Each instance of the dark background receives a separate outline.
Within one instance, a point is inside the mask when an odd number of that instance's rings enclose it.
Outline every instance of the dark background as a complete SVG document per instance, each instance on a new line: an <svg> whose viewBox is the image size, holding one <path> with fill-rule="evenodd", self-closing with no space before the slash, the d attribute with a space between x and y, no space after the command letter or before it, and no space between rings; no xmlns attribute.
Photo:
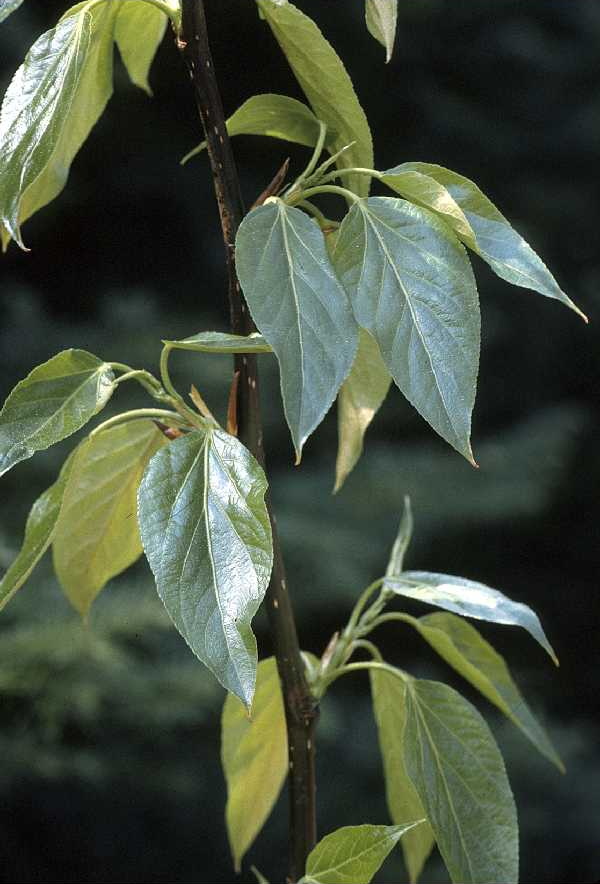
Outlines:
<svg viewBox="0 0 600 884"><path fill-rule="evenodd" d="M263 391L272 486L304 648L319 653L347 614L359 590L383 571L405 492L412 496L417 528L408 566L477 578L536 608L562 662L558 671L524 632L484 626L483 633L509 658L514 675L555 741L569 769L562 778L484 701L478 699L404 626L381 631L385 656L416 673L449 681L474 699L489 720L505 754L520 814L523 882L591 882L600 878L597 683L598 606L599 350L598 159L600 144L600 3L594 0L494 0L401 2L396 53L390 66L364 28L360 0L302 0L345 60L373 128L379 169L412 159L440 163L475 179L543 256L568 294L591 316L589 328L559 304L499 281L475 258L483 312L483 352L474 427L477 472L435 436L394 389L368 434L366 453L339 496L331 497L337 433L332 413L308 444L301 469L292 468L292 447L282 419L273 364L264 359ZM98 601L86 630L67 607L46 562L2 615L0 653L1 882L229 882L234 880L223 824L224 786L219 764L219 720L222 692L169 625L143 563L113 583ZM67 346L82 346L105 358L156 369L160 340L226 326L222 248L205 157L181 169L177 160L200 139L190 88L171 39L167 36L152 72L153 101L129 84L117 61L115 97L74 164L66 191L24 226L30 255L12 245L1 261L0 394L4 394L35 365ZM338 686L323 705L319 734L319 827L322 834L344 824L387 821L383 785L365 678L358 676ZM209 0L211 33L227 113L256 91L301 94L250 0ZM7 567L18 547L27 510L37 494L50 483L72 440L15 468L1 483L0 567ZM0 28L0 86L5 87L34 37L54 24L64 4L30 0ZM265 139L239 137L234 144L247 201L254 199L288 154L297 173L307 152ZM227 360L181 357L177 363L181 384L194 382L221 415L226 395ZM287 811L282 801L249 857L273 881L281 874ZM388 861L378 881L405 880L399 854ZM447 881L438 861L429 862L423 881ZM255 620L262 655L270 653L264 617ZM143 404L141 394L122 392L118 405Z"/></svg>

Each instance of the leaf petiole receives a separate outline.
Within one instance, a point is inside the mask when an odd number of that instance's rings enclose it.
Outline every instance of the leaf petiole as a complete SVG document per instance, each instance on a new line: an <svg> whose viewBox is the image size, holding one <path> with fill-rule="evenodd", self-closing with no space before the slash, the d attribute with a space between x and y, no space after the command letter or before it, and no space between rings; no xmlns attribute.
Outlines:
<svg viewBox="0 0 600 884"><path fill-rule="evenodd" d="M143 408L121 413L105 421L99 425L89 434L89 438L94 438L102 432L119 424L130 422L135 420L150 419L168 421L170 425L189 428L189 424L184 420L181 415L175 412L162 409Z"/></svg>

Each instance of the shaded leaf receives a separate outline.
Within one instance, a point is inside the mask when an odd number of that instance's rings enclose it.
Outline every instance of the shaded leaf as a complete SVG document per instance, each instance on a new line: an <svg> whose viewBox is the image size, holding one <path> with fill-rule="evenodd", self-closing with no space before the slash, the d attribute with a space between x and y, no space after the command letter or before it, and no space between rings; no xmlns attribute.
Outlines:
<svg viewBox="0 0 600 884"><path fill-rule="evenodd" d="M166 443L165 437L151 421L135 421L113 427L87 439L79 447L73 461L53 542L53 557L55 572L69 600L82 616L86 616L93 601L109 580L133 564L142 553L142 549L136 515L137 492L146 465L155 452Z"/></svg>
<svg viewBox="0 0 600 884"><path fill-rule="evenodd" d="M515 231L507 220L474 182L463 176L437 165L425 163L406 163L382 173L382 180L391 188L406 198L434 211L448 223L463 242L483 258L499 277L515 285L534 290L546 296L561 301L587 320L585 316L561 289L547 267L524 239Z"/></svg>
<svg viewBox="0 0 600 884"><path fill-rule="evenodd" d="M236 264L241 285L255 323L275 352L280 366L281 388L286 417L299 461L305 441L326 414L351 367L357 347L358 331L348 300L332 269L322 231L302 212L275 200L250 212L240 226L236 246Z"/></svg>
<svg viewBox="0 0 600 884"><path fill-rule="evenodd" d="M501 624L522 626L546 650L557 666L557 657L544 632L536 613L525 604L513 601L498 591L478 582L459 577L443 574L415 571L406 571L400 577L386 580L385 586L396 593L464 616Z"/></svg>
<svg viewBox="0 0 600 884"><path fill-rule="evenodd" d="M217 429L208 429L204 432L192 432L163 447L150 461L139 490L138 511L143 546L156 580L158 592L173 622L192 650L224 686L250 707L254 691L257 661L256 641L251 629L251 621L266 593L272 566L272 541L269 519L264 500L267 484L262 468L237 439Z"/></svg>
<svg viewBox="0 0 600 884"><path fill-rule="evenodd" d="M393 578L401 576L404 562L404 558L411 541L414 527L410 498L405 495L403 513L400 522L397 536L394 542L386 570L385 578Z"/></svg>
<svg viewBox="0 0 600 884"><path fill-rule="evenodd" d="M338 448L336 464L336 479L334 492L338 491L358 461L362 452L364 436L368 427L385 399L391 382L391 377L383 361L377 344L373 337L363 329L359 329L358 349L350 374L341 386L338 396Z"/></svg>
<svg viewBox="0 0 600 884"><path fill-rule="evenodd" d="M374 714L377 726L379 743L383 764L387 803L392 821L398 823L411 818L421 818L426 816L422 803L407 773L404 758L404 746L406 723L406 688L403 681L391 673L379 670L371 670L370 675ZM435 843L430 824L426 822L406 833L402 840L402 849L411 884L415 884Z"/></svg>
<svg viewBox="0 0 600 884"><path fill-rule="evenodd" d="M110 366L86 351L71 349L60 353L36 368L16 386L7 399L0 414L0 476L17 463L32 456L36 452L47 448L74 433L87 423L106 404L114 389L114 376Z"/></svg>
<svg viewBox="0 0 600 884"><path fill-rule="evenodd" d="M404 750L406 770L420 798L452 881L456 884L485 884L491 882L514 884L518 881L518 831L516 809L501 754L486 723L477 711L458 693L444 684L410 678L406 687L406 723Z"/></svg>
<svg viewBox="0 0 600 884"><path fill-rule="evenodd" d="M238 353L269 353L273 350L260 333L254 333L247 336L242 336L226 333L208 331L177 341L164 341L164 343L176 349L200 352L233 354Z"/></svg>
<svg viewBox="0 0 600 884"><path fill-rule="evenodd" d="M450 613L435 613L417 619L406 615L407 622L411 623L438 654L505 714L528 738L539 751L564 772L564 768L545 731L537 721L513 680L504 660L470 623Z"/></svg>
<svg viewBox="0 0 600 884"><path fill-rule="evenodd" d="M317 881L321 884L368 884L389 854L404 834L420 824L418 820L395 826L364 825L343 827L325 836L308 855L306 866L307 879Z"/></svg>
<svg viewBox="0 0 600 884"><path fill-rule="evenodd" d="M357 97L351 80L341 60L313 21L291 3L278 0L257 0L259 9L271 28L317 118L328 126L327 146L332 154L354 142L355 143L338 158L338 168L363 167L371 168L373 164L373 151L372 138L366 117ZM347 186L361 196L367 196L369 188L369 179L358 175L346 178Z"/></svg>
<svg viewBox="0 0 600 884"><path fill-rule="evenodd" d="M72 462L72 454L64 464L56 481L34 503L28 517L22 546L16 558L5 573L0 583L0 609L1 611L18 590L23 585L50 545L52 541L62 505L64 491Z"/></svg>
<svg viewBox="0 0 600 884"><path fill-rule="evenodd" d="M23 248L20 225L60 193L66 182L71 162L101 114L112 92L113 24L121 4L103 3L88 10L83 3L68 12L54 28L41 36L30 50L7 90L0 114L0 142L3 146L0 162L0 224L4 246L12 238Z"/></svg>
<svg viewBox="0 0 600 884"><path fill-rule="evenodd" d="M11 14L18 9L23 2L23 0L1 0L0 7L0 23L4 21Z"/></svg>
<svg viewBox="0 0 600 884"><path fill-rule="evenodd" d="M163 38L168 21L167 15L144 0L128 0L122 3L115 22L114 38L131 81L149 94L152 94L148 79L149 70L158 48Z"/></svg>
<svg viewBox="0 0 600 884"><path fill-rule="evenodd" d="M221 726L221 758L227 786L226 825L236 872L240 871L242 858L254 841L270 814L282 788L287 774L288 763L287 734L283 702L275 657L271 657L258 663L256 686L250 718L246 709L239 699L229 694L224 705Z"/></svg>
<svg viewBox="0 0 600 884"><path fill-rule="evenodd" d="M386 63L391 60L395 40L397 19L397 0L366 0L365 14L367 27L372 36L386 49Z"/></svg>
<svg viewBox="0 0 600 884"><path fill-rule="evenodd" d="M342 223L334 252L334 265L352 303L359 325L371 332L378 344L384 361L394 380L406 397L439 434L474 464L470 441L471 415L474 404L480 345L480 318L476 285L466 253L451 231L434 215L403 200L377 197L355 203Z"/></svg>

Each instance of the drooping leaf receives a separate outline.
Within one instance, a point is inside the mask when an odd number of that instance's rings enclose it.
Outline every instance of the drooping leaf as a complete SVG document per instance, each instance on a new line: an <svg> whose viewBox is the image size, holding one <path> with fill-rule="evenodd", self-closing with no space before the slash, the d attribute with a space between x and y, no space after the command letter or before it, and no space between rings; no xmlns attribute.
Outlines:
<svg viewBox="0 0 600 884"><path fill-rule="evenodd" d="M33 504L27 520L23 542L19 553L0 581L0 610L2 610L28 578L51 544L62 503L64 491L72 462L72 454L64 464L56 481Z"/></svg>
<svg viewBox="0 0 600 884"><path fill-rule="evenodd" d="M406 709L407 719L404 742L404 755L406 770L422 803L452 881L456 884L486 884L499 881L514 884L518 881L518 826L514 802L501 754L487 725L476 709L454 690L439 682L409 679L406 689Z"/></svg>
<svg viewBox="0 0 600 884"><path fill-rule="evenodd" d="M11 14L18 9L23 2L23 0L0 0L0 24Z"/></svg>
<svg viewBox="0 0 600 884"><path fill-rule="evenodd" d="M318 120L310 109L304 104L296 99L283 95L267 93L253 96L241 105L226 121L227 132L231 137L239 135L255 135L272 137L310 147L316 145L320 129ZM207 148L204 140L180 161L184 163Z"/></svg>
<svg viewBox="0 0 600 884"><path fill-rule="evenodd" d="M406 723L406 687L402 680L389 672L372 670L370 674L374 714L377 726L379 743L383 764L387 803L392 821L398 823L411 818L422 818L426 816L422 803L406 771L404 756L404 747ZM406 834L402 840L403 853L411 884L415 884L435 843L430 824L426 821Z"/></svg>
<svg viewBox="0 0 600 884"><path fill-rule="evenodd" d="M114 376L110 366L86 351L71 349L60 353L36 368L16 386L7 399L0 414L0 476L17 463L32 456L36 452L47 448L74 433L88 422L106 404L114 389Z"/></svg>
<svg viewBox="0 0 600 884"><path fill-rule="evenodd" d="M251 628L251 621L266 593L272 566L272 541L269 519L264 499L267 483L261 467L239 441L221 430L210 428L203 432L192 432L163 447L150 461L139 490L138 511L143 546L156 580L158 592L173 622L194 653L210 669L225 688L238 696L249 708L254 692L257 662L256 641Z"/></svg>
<svg viewBox="0 0 600 884"><path fill-rule="evenodd" d="M543 630L538 617L527 605L513 601L497 590L491 588L484 584L464 578L443 574L415 571L405 571L400 577L386 580L385 585L397 594L439 607L465 617L470 617L500 624L522 626L545 649L557 666L558 659Z"/></svg>
<svg viewBox="0 0 600 884"><path fill-rule="evenodd" d="M22 223L61 192L66 182L71 162L101 114L112 92L113 25L121 4L103 3L89 9L83 4L68 12L54 28L41 36L30 50L7 90L0 114L0 143L4 146L0 158L0 226L4 247L11 238L24 248L20 230Z"/></svg>
<svg viewBox="0 0 600 884"><path fill-rule="evenodd" d="M546 733L532 713L514 681L504 660L470 623L450 613L435 613L417 619L406 615L406 620L411 623L438 654L505 714L524 733L537 749L563 772L564 768Z"/></svg>
<svg viewBox="0 0 600 884"><path fill-rule="evenodd" d="M257 0L259 9L271 28L317 118L327 124L328 130L327 146L332 154L354 142L354 144L340 156L337 163L339 168L362 167L372 168L373 163L373 151L372 138L366 117L357 97L351 80L341 60L313 21L291 3L278 0ZM358 175L345 178L347 186L361 196L367 196L369 188L369 179Z"/></svg>
<svg viewBox="0 0 600 884"><path fill-rule="evenodd" d="M334 492L338 491L358 461L362 452L364 436L368 427L385 399L391 382L390 374L383 361L377 344L372 336L364 330L360 328L358 349L350 374L341 386L338 396L338 448L336 464L336 479Z"/></svg>
<svg viewBox="0 0 600 884"><path fill-rule="evenodd" d="M62 507L53 541L53 556L55 572L68 599L82 616L86 616L93 601L108 581L134 563L142 552L136 513L137 492L144 471L152 455L167 442L152 421L136 421L115 426L89 438L80 445L74 459L64 494Z"/></svg>
<svg viewBox="0 0 600 884"><path fill-rule="evenodd" d="M240 353L269 353L273 350L260 333L254 333L247 336L242 336L226 333L208 331L180 340L162 342L173 348L198 352L233 354Z"/></svg>
<svg viewBox="0 0 600 884"><path fill-rule="evenodd" d="M330 261L322 231L302 212L277 200L253 210L242 222L236 242L236 264L241 285L255 323L275 352L280 366L281 388L286 417L299 461L305 441L324 417L351 367L357 347L358 329L345 293L337 279Z"/></svg>
<svg viewBox="0 0 600 884"><path fill-rule="evenodd" d="M168 21L167 15L159 9L144 0L128 0L122 3L115 22L114 38L116 42L124 64L133 83L151 95L152 93L148 80L149 70L157 50L163 38Z"/></svg>
<svg viewBox="0 0 600 884"><path fill-rule="evenodd" d="M496 207L482 192L476 184L463 176L435 164L411 162L406 163L382 173L384 182L392 189L411 201L434 211L448 223L463 242L483 258L499 277L515 285L534 290L546 296L561 301L587 320L585 316L562 290L546 266L525 240L519 235Z"/></svg>
<svg viewBox="0 0 600 884"><path fill-rule="evenodd" d="M394 380L406 397L439 434L470 461L474 463L470 442L471 415L475 397L480 343L480 318L476 286L466 252L450 230L434 215L403 200L377 197L356 202L342 223L334 252L334 264L352 303L359 325L371 332L378 344L384 361Z"/></svg>
<svg viewBox="0 0 600 884"><path fill-rule="evenodd" d="M242 858L254 841L270 814L285 781L288 767L287 734L283 702L275 657L271 657L258 663L256 687L250 718L244 705L235 697L228 695L224 705L221 726L221 758L227 786L226 825L236 872L240 871Z"/></svg>
<svg viewBox="0 0 600 884"><path fill-rule="evenodd" d="M367 27L372 36L386 49L386 62L390 61L392 56L396 33L397 15L397 0L366 0L365 14Z"/></svg>
<svg viewBox="0 0 600 884"><path fill-rule="evenodd" d="M397 536L393 545L386 570L386 577L394 578L402 574L404 558L411 541L414 527L410 498L405 495L403 513L400 522Z"/></svg>
<svg viewBox="0 0 600 884"><path fill-rule="evenodd" d="M393 826L363 825L343 827L325 836L308 855L306 866L307 879L316 881L320 884L368 884L392 850L405 833L419 826L420 820Z"/></svg>

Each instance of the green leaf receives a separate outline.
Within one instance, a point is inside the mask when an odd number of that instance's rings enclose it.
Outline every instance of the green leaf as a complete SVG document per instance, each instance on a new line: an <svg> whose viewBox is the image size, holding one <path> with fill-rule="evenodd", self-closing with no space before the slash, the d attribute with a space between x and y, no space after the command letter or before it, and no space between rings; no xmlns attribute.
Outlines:
<svg viewBox="0 0 600 884"><path fill-rule="evenodd" d="M1 0L0 15L0 23L4 21L11 14L18 9L23 2L23 0Z"/></svg>
<svg viewBox="0 0 600 884"><path fill-rule="evenodd" d="M282 95L266 93L253 96L241 105L226 122L227 133L232 137L239 135L255 135L272 137L313 148L318 139L320 129L318 120L309 108L298 100ZM206 141L203 141L182 159L182 164L201 152L206 148Z"/></svg>
<svg viewBox="0 0 600 884"><path fill-rule="evenodd" d="M386 570L385 578L394 578L400 576L402 573L404 558L411 541L414 527L410 497L404 496L404 509L400 522L397 536L394 542Z"/></svg>
<svg viewBox="0 0 600 884"><path fill-rule="evenodd" d="M305 441L324 417L351 368L358 342L358 330L347 298L332 269L322 231L302 211L285 205L281 200L275 200L250 212L240 226L236 246L236 264L241 285L255 323L275 352L280 366L281 388L286 417L299 461Z"/></svg>
<svg viewBox="0 0 600 884"><path fill-rule="evenodd" d="M7 399L0 414L0 476L17 463L30 457L36 452L47 448L74 433L87 423L106 403L114 390L114 376L110 366L86 351L70 349L60 353L36 368L16 386Z"/></svg>
<svg viewBox="0 0 600 884"><path fill-rule="evenodd" d="M364 436L368 427L385 399L391 382L391 377L383 361L377 344L369 333L360 328L358 349L350 374L341 387L338 396L338 448L336 464L336 479L334 492L338 491L358 461L362 452Z"/></svg>
<svg viewBox="0 0 600 884"><path fill-rule="evenodd" d="M239 698L228 695L224 705L221 727L221 758L227 786L226 825L236 872L240 871L242 858L254 841L270 814L285 781L288 767L287 732L283 702L275 657L271 657L258 663L256 687L250 718Z"/></svg>
<svg viewBox="0 0 600 884"><path fill-rule="evenodd" d="M439 655L495 705L521 730L537 749L564 773L564 767L544 730L535 718L513 680L504 660L470 623L450 613L435 613L417 619L406 615L406 619L423 637Z"/></svg>
<svg viewBox="0 0 600 884"><path fill-rule="evenodd" d="M422 803L407 773L404 758L404 747L406 723L406 686L400 678L388 672L372 669L370 675L374 714L377 726L379 743L383 764L387 803L392 821L397 824L407 819L426 817ZM434 845L434 837L429 822L423 824L408 832L402 840L403 853L411 884L415 884Z"/></svg>
<svg viewBox="0 0 600 884"><path fill-rule="evenodd" d="M397 0L366 0L365 16L368 30L377 41L382 44L386 51L386 62L389 62L392 56L396 33L397 15Z"/></svg>
<svg viewBox="0 0 600 884"><path fill-rule="evenodd" d="M587 321L586 317L563 291L540 258L487 197L482 192L476 184L463 176L437 165L425 163L406 163L382 173L382 180L392 189L408 199L434 211L449 224L463 242L483 258L499 277L515 285L534 290L545 296L561 301Z"/></svg>
<svg viewBox="0 0 600 884"><path fill-rule="evenodd" d="M448 227L431 213L398 199L377 197L356 202L341 225L333 258L339 276L351 300L358 323L372 334L379 345L382 357L394 380L405 396L439 434L474 464L470 441L471 415L474 404L480 344L480 317L475 280L465 251Z"/></svg>
<svg viewBox="0 0 600 884"><path fill-rule="evenodd" d="M401 576L386 580L385 586L397 594L448 610L459 615L506 625L516 625L525 629L547 652L557 666L558 659L543 630L538 617L527 605L513 601L498 591L478 582L459 577L444 574L414 571L405 571Z"/></svg>
<svg viewBox="0 0 600 884"><path fill-rule="evenodd" d="M328 126L327 148L332 154L354 142L353 146L341 154L337 162L338 168L361 167L371 168L373 164L373 151L372 138L366 117L357 97L351 80L341 60L313 21L291 3L278 0L257 0L260 11L266 20L286 57L317 118ZM347 186L361 196L367 196L370 183L368 178L359 175L346 178Z"/></svg>
<svg viewBox="0 0 600 884"><path fill-rule="evenodd" d="M151 95L153 94L148 81L149 70L157 50L163 38L168 21L166 14L156 7L143 0L128 0L122 3L115 22L114 38L116 42L124 64L133 83Z"/></svg>
<svg viewBox="0 0 600 884"><path fill-rule="evenodd" d="M163 341L164 344L176 349L199 352L233 354L240 353L271 353L272 349L261 334L255 333L246 336L242 336L226 333L208 331L200 333L182 340L172 341Z"/></svg>
<svg viewBox="0 0 600 884"><path fill-rule="evenodd" d="M53 557L55 571L68 599L82 616L86 616L94 600L108 581L134 563L142 552L136 515L137 492L146 465L155 452L167 442L152 421L135 421L116 426L91 437L81 444L74 458L64 495L62 508L53 540Z"/></svg>
<svg viewBox="0 0 600 884"><path fill-rule="evenodd" d="M156 580L158 592L173 622L194 653L210 669L225 688L238 696L249 708L254 692L257 662L256 641L251 629L251 621L263 598L269 582L273 556L270 523L264 499L267 483L261 467L239 441L221 430L210 428L203 432L191 432L161 449L151 460L139 489L138 512L143 546Z"/></svg>
<svg viewBox="0 0 600 884"><path fill-rule="evenodd" d="M325 836L308 855L306 866L307 878L317 881L321 884L368 884L379 869L391 851L405 833L419 825L419 821L411 821L401 825L391 826L365 825L343 827Z"/></svg>
<svg viewBox="0 0 600 884"><path fill-rule="evenodd" d="M66 182L71 162L101 114L112 92L113 24L121 4L104 3L89 9L82 5L67 13L55 28L43 34L32 47L7 90L0 114L0 142L3 146L0 162L0 226L4 247L12 238L24 249L20 228L21 224L60 193Z"/></svg>
<svg viewBox="0 0 600 884"><path fill-rule="evenodd" d="M64 492L72 462L72 454L65 462L57 479L34 503L28 517L22 546L17 556L0 581L0 610L2 610L28 578L51 544L57 522L61 509Z"/></svg>
<svg viewBox="0 0 600 884"><path fill-rule="evenodd" d="M514 801L500 752L486 723L477 711L458 693L444 684L410 678L406 688L406 707L407 719L404 743L404 754L406 769L423 805L451 879L456 884L485 884L491 882L514 884L518 881L518 826Z"/></svg>

